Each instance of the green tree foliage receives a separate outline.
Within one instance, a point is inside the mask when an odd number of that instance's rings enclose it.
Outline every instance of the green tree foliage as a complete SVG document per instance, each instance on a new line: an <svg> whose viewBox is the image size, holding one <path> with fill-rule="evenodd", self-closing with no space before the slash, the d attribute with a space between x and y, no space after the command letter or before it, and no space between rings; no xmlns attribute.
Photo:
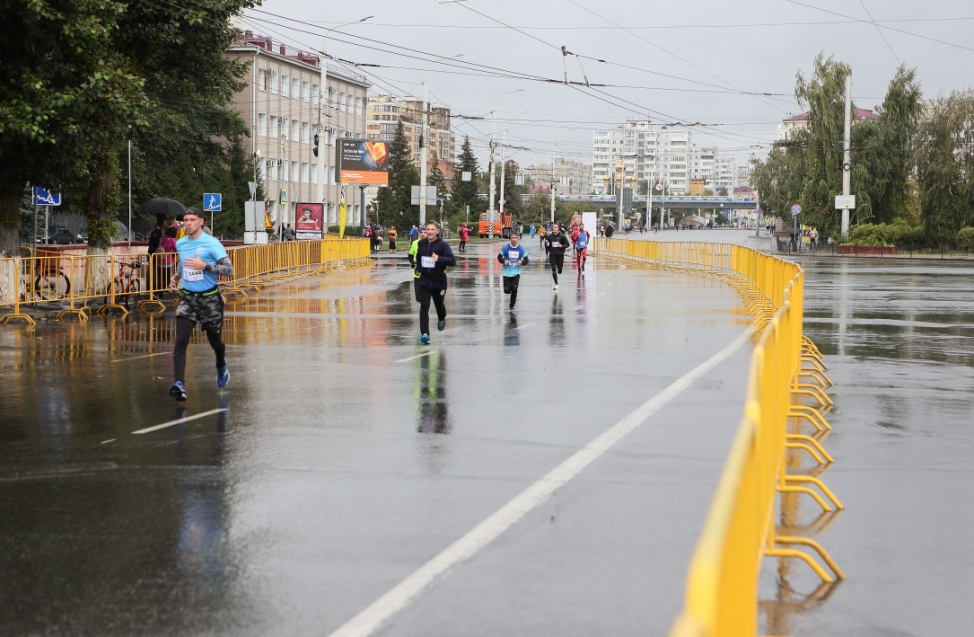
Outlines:
<svg viewBox="0 0 974 637"><path fill-rule="evenodd" d="M468 135L464 140L458 159L452 184L452 204L457 213L464 213L468 205L472 219L479 219L479 213L485 211L486 207L481 201L478 195L479 189L479 180L478 175L479 167L471 146ZM471 172L471 181L467 182L462 181L462 172Z"/></svg>
<svg viewBox="0 0 974 637"><path fill-rule="evenodd" d="M931 106L930 111L921 128L919 143L917 178L923 228L929 241L936 244L953 243L961 227L974 225L974 92L954 92L950 96L938 98Z"/></svg>
<svg viewBox="0 0 974 637"><path fill-rule="evenodd" d="M808 128L792 131L791 136L763 160L754 162L753 182L758 190L765 213L789 219L791 205L799 204L803 207L802 222L819 228L823 237L838 237L840 218L834 207L834 196L842 192L845 81L851 70L847 65L819 55L814 62L812 75L808 78L798 73L795 95L799 103L809 111ZM852 128L852 150L851 192L857 196L857 207L852 216L852 223L881 222L888 223L911 216L911 174L915 165L914 144L922 111L921 92L913 71L901 66L891 81L883 104L876 109L880 119L855 122Z"/></svg>
<svg viewBox="0 0 974 637"><path fill-rule="evenodd" d="M522 214L523 206L521 192L521 188L516 185L516 178L519 171L519 167L517 163L512 160L507 160L504 165L504 178L505 182L504 189L504 195L505 203L504 208L505 212L513 213L515 219L520 219Z"/></svg>
<svg viewBox="0 0 974 637"><path fill-rule="evenodd" d="M419 207L411 205L411 186L420 184L419 172L412 162L409 144L406 138L403 123L399 121L393 140L389 145L388 172L388 187L379 188L375 203L378 208L377 218L382 225L395 225L399 227L406 228L419 223Z"/></svg>

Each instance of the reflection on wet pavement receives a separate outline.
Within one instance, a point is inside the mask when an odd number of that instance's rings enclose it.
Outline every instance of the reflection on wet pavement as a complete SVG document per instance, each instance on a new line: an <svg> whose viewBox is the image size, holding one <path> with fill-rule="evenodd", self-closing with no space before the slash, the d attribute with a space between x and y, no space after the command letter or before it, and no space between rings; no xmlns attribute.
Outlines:
<svg viewBox="0 0 974 637"><path fill-rule="evenodd" d="M608 266L591 258L584 277L567 267L557 294L534 246L521 281L516 314L509 313L492 246L474 246L451 273L447 327L428 349L420 346L412 284L404 260L379 259L375 267L293 280L229 305L224 332L232 380L226 391L217 391L211 351L198 331L190 346L187 370L188 403L177 405L168 397L174 324L171 314L73 322L41 321L36 330L0 329L0 574L0 634L325 635L611 425L737 337L749 323L734 292L717 280ZM386 631L394 634L487 634L586 635L665 631L679 609L687 564L737 423L750 352L742 350L635 432L472 563L461 567Z"/></svg>
<svg viewBox="0 0 974 637"><path fill-rule="evenodd" d="M974 524L974 509L969 503L974 484L974 298L970 293L974 268L946 264L823 259L806 259L805 330L824 354L836 387L829 391L836 407L827 417L834 428L827 445L837 464L828 473L828 483L848 507L826 535L830 553L845 569L848 579L829 595L828 603L812 600L804 604L767 605L765 634L820 635L974 635L974 613L968 601L974 597L974 579L970 576L974 547L967 539ZM795 600L815 586L801 564L792 564L778 573L779 597ZM816 523L783 519L782 524ZM770 591L763 591L765 599L777 597Z"/></svg>

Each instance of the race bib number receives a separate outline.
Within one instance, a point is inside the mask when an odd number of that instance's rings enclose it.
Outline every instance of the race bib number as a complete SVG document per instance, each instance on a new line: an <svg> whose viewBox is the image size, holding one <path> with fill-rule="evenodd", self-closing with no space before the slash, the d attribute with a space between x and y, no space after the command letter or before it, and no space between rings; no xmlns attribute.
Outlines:
<svg viewBox="0 0 974 637"><path fill-rule="evenodd" d="M578 242L578 247L581 248L586 248L587 244L586 240L582 239L581 238Z"/></svg>
<svg viewBox="0 0 974 637"><path fill-rule="evenodd" d="M515 262L520 259L520 252L518 251L509 251L508 256L508 260L512 262Z"/></svg>
<svg viewBox="0 0 974 637"><path fill-rule="evenodd" d="M420 256L420 263L422 268L430 268L430 269L435 267L435 262L432 256Z"/></svg>
<svg viewBox="0 0 974 637"><path fill-rule="evenodd" d="M197 269L183 268L183 280L189 282L193 282L202 281L204 277L203 270Z"/></svg>

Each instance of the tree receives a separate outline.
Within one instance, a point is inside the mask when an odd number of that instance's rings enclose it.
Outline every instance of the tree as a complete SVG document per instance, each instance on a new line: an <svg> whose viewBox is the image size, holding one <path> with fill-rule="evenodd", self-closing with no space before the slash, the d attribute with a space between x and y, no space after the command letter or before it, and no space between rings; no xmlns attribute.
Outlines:
<svg viewBox="0 0 974 637"><path fill-rule="evenodd" d="M436 152L433 150L430 158L430 165L427 177L427 184L436 188L437 196L443 203L443 208L445 215L451 212L450 207L446 205L445 197L448 193L447 190L445 177L439 167L439 160Z"/></svg>
<svg viewBox="0 0 974 637"><path fill-rule="evenodd" d="M381 223L405 227L419 223L418 207L411 206L411 187L419 184L420 176L412 161L408 140L406 138L403 123L399 121L393 140L389 145L388 187L379 188L375 203L378 207L377 220L381 214Z"/></svg>
<svg viewBox="0 0 974 637"><path fill-rule="evenodd" d="M974 224L974 90L961 93L955 92L947 97L940 97L932 104L928 118L923 122L919 142L919 158L917 177L923 227L929 241L940 244L953 243L960 229Z"/></svg>
<svg viewBox="0 0 974 637"><path fill-rule="evenodd" d="M458 213L465 213L467 205L476 220L480 212L485 208L478 197L479 185L478 173L479 167L471 146L469 135L464 140L458 160L452 184L452 199L453 205ZM470 172L472 181L466 182L462 181L463 172Z"/></svg>

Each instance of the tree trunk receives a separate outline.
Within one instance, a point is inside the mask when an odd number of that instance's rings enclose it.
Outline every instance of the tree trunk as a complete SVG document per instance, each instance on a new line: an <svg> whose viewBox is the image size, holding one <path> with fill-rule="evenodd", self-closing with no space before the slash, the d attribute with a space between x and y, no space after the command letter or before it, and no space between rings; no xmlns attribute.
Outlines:
<svg viewBox="0 0 974 637"><path fill-rule="evenodd" d="M114 231L114 208L111 201L116 193L114 150L107 147L93 157L94 164L86 200L86 214L88 218L89 238L87 254L91 256L111 254L112 242ZM90 258L87 264L89 293L100 294L108 291L112 278L112 270L109 258Z"/></svg>
<svg viewBox="0 0 974 637"><path fill-rule="evenodd" d="M25 186L24 182L16 180L0 183L0 258L7 257L19 257L20 205Z"/></svg>

